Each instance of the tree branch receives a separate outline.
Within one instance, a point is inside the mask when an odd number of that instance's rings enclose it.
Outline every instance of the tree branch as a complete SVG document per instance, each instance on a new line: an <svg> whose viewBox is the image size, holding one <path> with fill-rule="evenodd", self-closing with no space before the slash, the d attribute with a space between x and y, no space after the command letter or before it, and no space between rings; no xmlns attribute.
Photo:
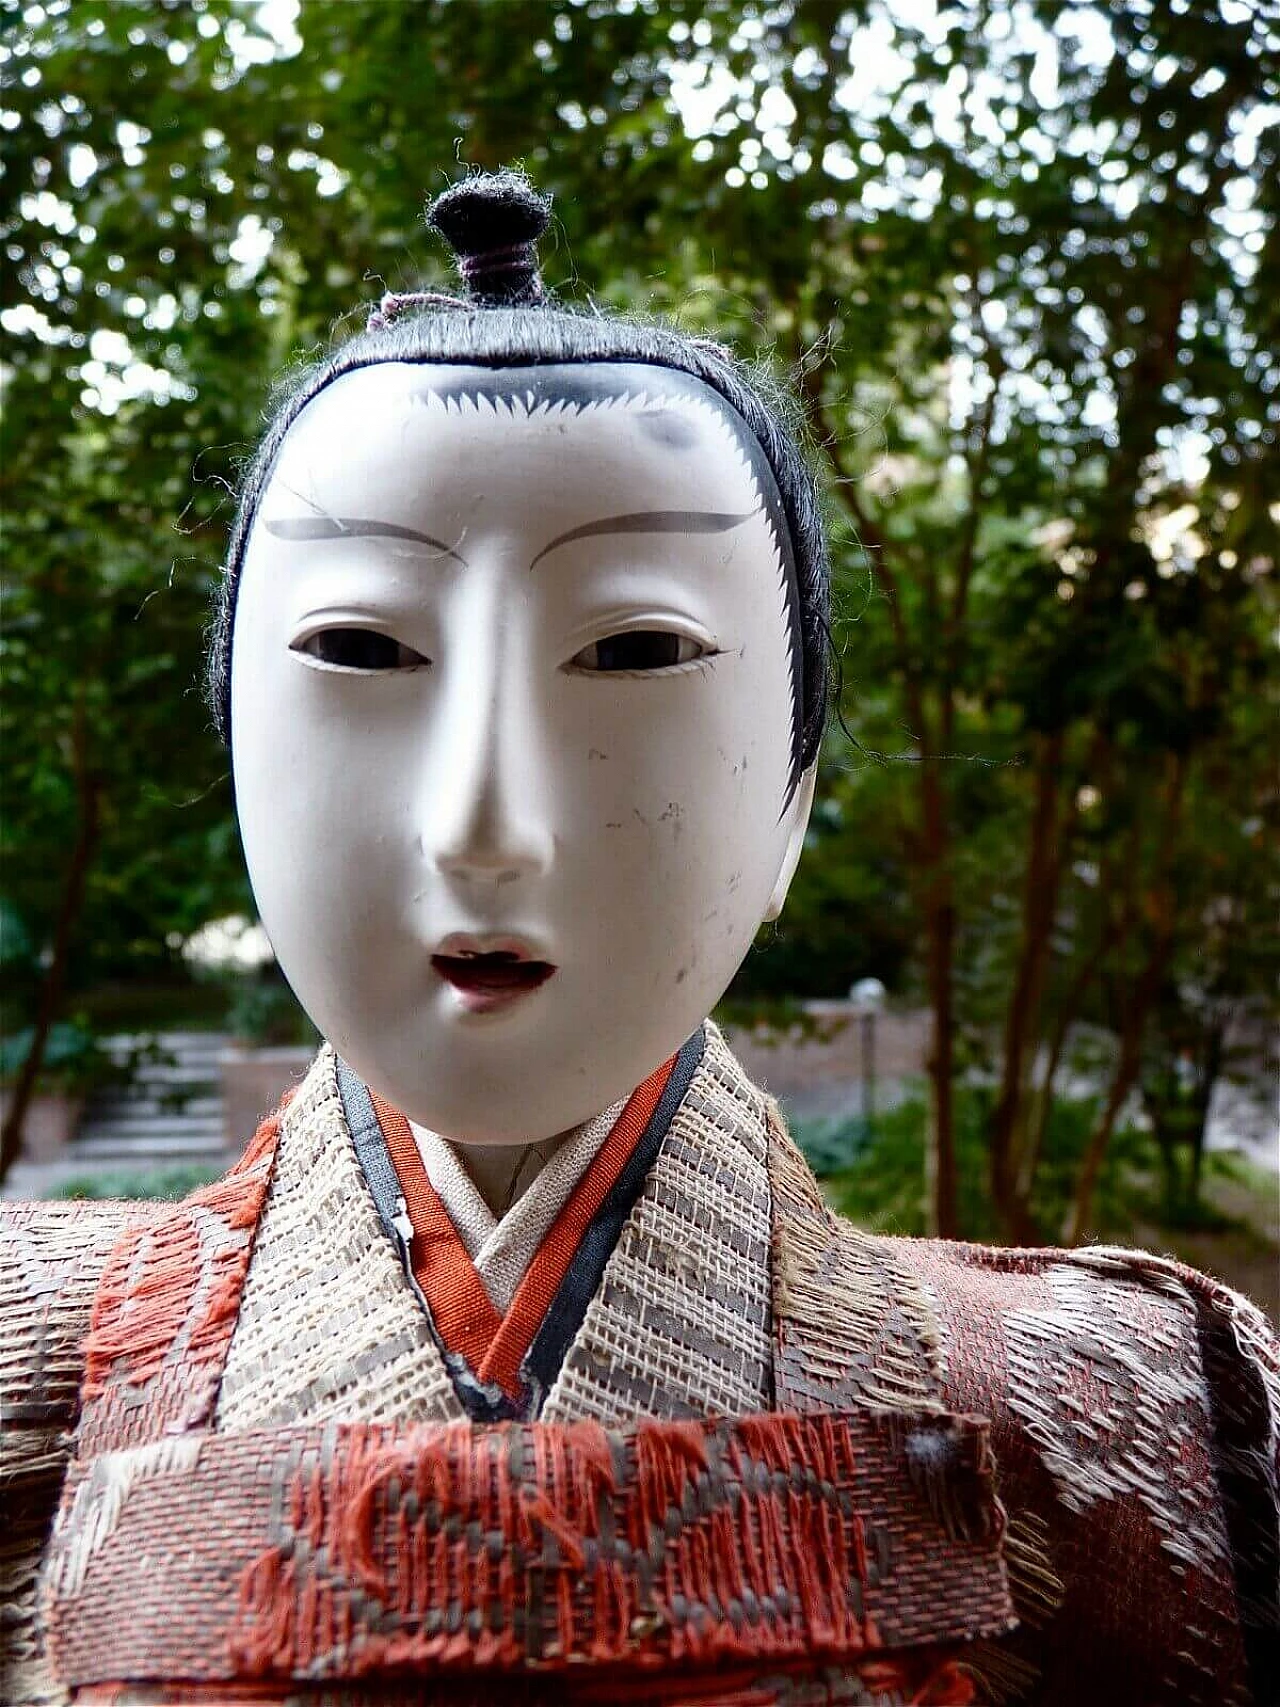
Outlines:
<svg viewBox="0 0 1280 1707"><path fill-rule="evenodd" d="M1168 790L1166 820L1161 834L1157 876L1150 893L1159 913L1148 957L1125 1005L1119 1062L1101 1114L1087 1144L1073 1204L1064 1228L1064 1242L1074 1246L1082 1240L1089 1225L1095 1189L1105 1154L1121 1107L1137 1079L1146 1024L1173 948L1176 931L1176 910L1168 879L1180 823L1188 766L1186 753L1173 756Z"/></svg>
<svg viewBox="0 0 1280 1707"><path fill-rule="evenodd" d="M800 389L809 426L836 476L838 496L852 520L878 589L887 603L894 642L895 659L907 685L909 714L917 727L917 738L924 750L928 744L923 696L904 615L900 584L890 561L889 540L859 498L856 479L848 470L840 453L837 435L827 415L817 368L801 368Z"/></svg>
<svg viewBox="0 0 1280 1707"><path fill-rule="evenodd" d="M14 1085L0 1135L0 1182L4 1179L20 1152L24 1120L35 1092L50 1034L61 1004L68 959L88 872L98 840L101 782L88 768L84 703L76 707L72 733L72 761L79 807L79 824L64 883L49 962L40 991L29 1050Z"/></svg>

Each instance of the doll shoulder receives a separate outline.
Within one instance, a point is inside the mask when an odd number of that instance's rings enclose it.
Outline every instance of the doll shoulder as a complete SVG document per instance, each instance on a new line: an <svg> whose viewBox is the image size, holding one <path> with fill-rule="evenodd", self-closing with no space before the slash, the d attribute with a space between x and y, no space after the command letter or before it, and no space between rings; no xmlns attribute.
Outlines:
<svg viewBox="0 0 1280 1707"><path fill-rule="evenodd" d="M1005 1521L1004 1555L1018 1627L1009 1636L973 1645L966 1662L983 1699L1010 1703L1241 1707L1273 1701L1280 1670L1280 1344L1262 1312L1229 1287L1171 1260L1130 1249L1009 1249L868 1234L833 1216L775 1110L768 1111L773 1207L775 1378L780 1408L923 1407L979 1420L986 1432Z"/></svg>
<svg viewBox="0 0 1280 1707"><path fill-rule="evenodd" d="M945 1405L989 1417L999 1493L1008 1517L1006 1557L1023 1632L1005 1652L1048 1677L1074 1678L1083 1698L1108 1699L1126 1673L1161 1701L1263 1702L1280 1672L1280 1342L1261 1310L1231 1288L1170 1259L1124 1248L1002 1249L925 1240L872 1240L887 1264L916 1282L930 1318Z"/></svg>
<svg viewBox="0 0 1280 1707"><path fill-rule="evenodd" d="M128 1227L153 1222L169 1206L142 1202L25 1202L0 1203L0 1507L3 1511L4 1642L0 1645L0 1700L57 1700L57 1691L46 1674L36 1619L36 1582L41 1557L61 1489L79 1410L84 1341L99 1280L117 1240Z"/></svg>
<svg viewBox="0 0 1280 1707"><path fill-rule="evenodd" d="M169 1206L152 1202L94 1201L23 1201L0 1205L0 1476L31 1475L61 1456L66 1435L76 1422L83 1369L82 1346L98 1284L113 1247L125 1229L157 1220Z"/></svg>
<svg viewBox="0 0 1280 1707"><path fill-rule="evenodd" d="M944 1379L952 1398L988 1399L1023 1412L1041 1436L1069 1392L1064 1415L1078 1439L1117 1440L1123 1405L1133 1406L1132 1428L1160 1433L1194 1420L1227 1456L1248 1446L1268 1459L1273 1487L1280 1430L1280 1340L1261 1310L1233 1288L1170 1258L1124 1247L1006 1248L919 1239L875 1239L886 1259L913 1277L932 1306ZM1088 1501L1088 1484L1074 1491L1077 1501Z"/></svg>

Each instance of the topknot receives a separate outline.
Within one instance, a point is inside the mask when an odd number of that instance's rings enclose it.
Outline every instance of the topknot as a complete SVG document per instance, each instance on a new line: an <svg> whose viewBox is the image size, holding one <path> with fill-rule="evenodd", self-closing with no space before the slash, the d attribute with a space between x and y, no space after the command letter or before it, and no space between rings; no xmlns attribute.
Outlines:
<svg viewBox="0 0 1280 1707"><path fill-rule="evenodd" d="M549 221L550 204L519 171L471 176L440 195L427 209L428 225L453 247L467 288L465 298L420 291L385 295L369 316L366 330L299 374L281 400L242 484L217 609L210 635L207 683L219 733L231 738L230 676L236 605L242 561L281 447L301 414L323 390L349 374L385 363L508 370L618 364L618 396L632 396L634 364L679 374L712 390L761 451L782 514L771 519L785 566L787 623L792 653L791 729L793 768L789 798L818 755L827 716L830 572L817 492L793 433L788 410L721 346L646 319L561 308L544 299L535 249Z"/></svg>
<svg viewBox="0 0 1280 1707"><path fill-rule="evenodd" d="M426 223L452 246L470 301L484 307L527 305L542 300L543 292L535 245L550 221L550 200L539 193L522 173L504 169L496 173L474 175L442 192L427 206Z"/></svg>

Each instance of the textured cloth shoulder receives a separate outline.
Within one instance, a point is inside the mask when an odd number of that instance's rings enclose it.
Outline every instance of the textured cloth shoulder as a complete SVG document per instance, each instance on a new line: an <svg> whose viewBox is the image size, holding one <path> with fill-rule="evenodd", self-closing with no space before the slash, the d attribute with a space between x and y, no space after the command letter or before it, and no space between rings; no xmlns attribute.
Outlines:
<svg viewBox="0 0 1280 1707"><path fill-rule="evenodd" d="M83 1369L82 1345L97 1287L111 1250L127 1227L145 1227L160 1219L170 1206L154 1202L89 1201L21 1202L0 1203L0 1472L6 1479L48 1467L65 1457L66 1435L76 1422Z"/></svg>
<svg viewBox="0 0 1280 1707"><path fill-rule="evenodd" d="M84 1342L96 1290L112 1249L127 1226L145 1226L159 1217L168 1206L141 1202L26 1202L0 1203L0 1701L57 1700L60 1695L45 1671L36 1626L36 1582L41 1555L59 1497L80 1405Z"/></svg>
<svg viewBox="0 0 1280 1707"><path fill-rule="evenodd" d="M1005 1550L1022 1629L984 1653L979 1668L993 1698L1051 1703L1086 1700L1233 1704L1274 1702L1280 1676L1280 1345L1262 1313L1245 1298L1211 1278L1157 1255L1114 1248L1010 1250L923 1240L872 1240L885 1262L914 1276L930 1302L946 1403L990 1418L998 1488L1010 1521Z"/></svg>
<svg viewBox="0 0 1280 1707"><path fill-rule="evenodd" d="M271 1116L232 1173L182 1202L22 1202L0 1205L0 1701L61 1704L67 1696L50 1674L37 1607L37 1578L74 1446L84 1451L86 1419L102 1405L91 1403L107 1369L117 1368L124 1377L145 1373L151 1353L147 1334L172 1334L186 1308L191 1326L221 1328L218 1288L198 1285L210 1255L223 1257L244 1243L246 1200L263 1180L263 1141L274 1135L278 1122ZM144 1295L135 1293L130 1277L148 1258L166 1283ZM191 1385L168 1395L174 1407L187 1404ZM204 1348L201 1332L190 1336L197 1357Z"/></svg>
<svg viewBox="0 0 1280 1707"><path fill-rule="evenodd" d="M932 1407L989 1421L998 1492L1007 1517L1004 1552L1019 1627L1007 1636L975 1644L965 1662L983 1703L1114 1707L1268 1707L1280 1698L1280 1464L1280 1344L1260 1310L1231 1289L1173 1261L1131 1249L1006 1249L868 1234L835 1217L775 1109L770 1117L770 1174L774 1197L775 1370L780 1404L803 1410L817 1406Z"/></svg>

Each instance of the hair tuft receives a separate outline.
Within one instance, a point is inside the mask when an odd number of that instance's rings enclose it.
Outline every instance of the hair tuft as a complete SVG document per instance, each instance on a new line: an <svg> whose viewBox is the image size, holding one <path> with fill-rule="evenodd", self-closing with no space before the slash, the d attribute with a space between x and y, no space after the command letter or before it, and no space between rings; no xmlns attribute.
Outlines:
<svg viewBox="0 0 1280 1707"><path fill-rule="evenodd" d="M543 293L536 246L550 219L550 200L537 191L524 174L508 169L496 173L471 176L445 190L427 206L427 226L445 239L454 251L460 274L472 302L480 306L522 306L541 300Z"/></svg>

